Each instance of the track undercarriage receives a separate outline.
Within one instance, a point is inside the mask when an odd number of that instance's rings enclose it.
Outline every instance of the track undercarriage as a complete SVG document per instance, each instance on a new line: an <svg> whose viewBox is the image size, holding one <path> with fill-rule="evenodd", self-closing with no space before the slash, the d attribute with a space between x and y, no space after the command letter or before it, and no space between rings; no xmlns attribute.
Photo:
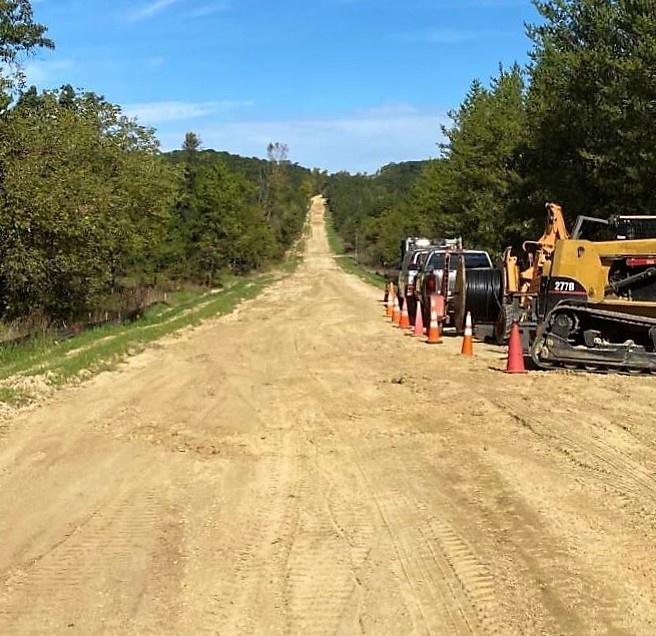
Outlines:
<svg viewBox="0 0 656 636"><path fill-rule="evenodd" d="M530 350L531 356L537 366L544 369L560 367L600 372L624 372L629 373L656 372L656 317L641 315L582 304L566 303L557 305L545 318L540 325Z"/></svg>

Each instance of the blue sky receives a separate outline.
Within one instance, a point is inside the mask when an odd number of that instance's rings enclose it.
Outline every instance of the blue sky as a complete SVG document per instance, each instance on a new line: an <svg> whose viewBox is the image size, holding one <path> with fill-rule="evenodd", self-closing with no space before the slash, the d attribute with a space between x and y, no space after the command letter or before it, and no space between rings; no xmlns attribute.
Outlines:
<svg viewBox="0 0 656 636"><path fill-rule="evenodd" d="M530 0L203 0L32 0L36 21L46 25L57 50L42 52L26 62L28 81L42 88L53 88L65 83L101 94L145 125L154 126L164 150L179 148L187 130L200 134L204 146L247 156L265 156L268 143L275 140L289 145L289 159L307 167L372 173L386 163L437 157L441 123L447 122L446 112L460 104L473 78L487 82L501 63L525 62L530 43L524 32L524 23L538 20Z"/></svg>

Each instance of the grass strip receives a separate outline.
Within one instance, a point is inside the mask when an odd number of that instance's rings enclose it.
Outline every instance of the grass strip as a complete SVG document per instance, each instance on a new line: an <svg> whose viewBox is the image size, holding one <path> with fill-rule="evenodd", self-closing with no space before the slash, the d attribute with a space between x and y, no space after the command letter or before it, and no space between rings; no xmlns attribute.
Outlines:
<svg viewBox="0 0 656 636"><path fill-rule="evenodd" d="M0 348L0 381L18 373L24 376L45 375L50 384L60 385L80 376L83 371L87 377L112 368L129 356L142 350L150 343L185 328L198 325L208 318L229 313L242 301L253 298L275 278L270 275L264 275L253 279L233 283L224 290L200 294L181 293L178 298L172 297L172 307L158 306L147 312L139 321L126 325L105 326L83 333L72 339L61 341L45 338L35 340L19 347ZM0 387L0 401L15 403L20 399L19 390L9 387Z"/></svg>
<svg viewBox="0 0 656 636"><path fill-rule="evenodd" d="M302 237L275 271L246 278L231 277L224 280L223 289L206 292L181 291L172 293L166 302L150 307L137 322L119 325L107 325L83 332L75 337L65 340L58 340L52 335L36 338L18 346L0 347L0 386L0 402L22 406L35 400L35 395L19 381L13 386L14 379L41 376L48 386L59 386L74 380L91 377L104 370L113 369L128 357L145 349L148 344L186 328L200 325L204 320L229 313L243 301L256 297L266 286L294 272L301 264L309 229L306 224Z"/></svg>
<svg viewBox="0 0 656 636"><path fill-rule="evenodd" d="M326 215L326 229L329 246L335 260L342 269L346 272L354 275L363 280L369 284L378 288L384 288L385 284L385 278L379 274L358 263L352 256L346 254L343 241L337 233L335 229L333 220L329 212Z"/></svg>

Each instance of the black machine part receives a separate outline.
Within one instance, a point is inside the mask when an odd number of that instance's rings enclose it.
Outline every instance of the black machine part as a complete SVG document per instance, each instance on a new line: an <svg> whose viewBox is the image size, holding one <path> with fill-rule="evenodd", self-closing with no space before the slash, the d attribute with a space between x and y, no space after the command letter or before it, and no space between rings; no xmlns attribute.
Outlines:
<svg viewBox="0 0 656 636"><path fill-rule="evenodd" d="M532 359L537 366L545 369L561 366L572 369L582 367L587 370L606 371L610 370L634 373L645 371L656 372L656 318L629 314L565 302L558 305L551 310L539 327L530 352Z"/></svg>
<svg viewBox="0 0 656 636"><path fill-rule="evenodd" d="M583 239L597 241L626 240L656 238L656 216L646 215L614 215L607 219L591 216L579 215L576 220L572 234L572 239Z"/></svg>
<svg viewBox="0 0 656 636"><path fill-rule="evenodd" d="M618 281L611 282L604 290L606 295L613 294L613 293L618 295L636 285L647 282L655 278L656 278L656 267L651 267L634 275L632 275Z"/></svg>

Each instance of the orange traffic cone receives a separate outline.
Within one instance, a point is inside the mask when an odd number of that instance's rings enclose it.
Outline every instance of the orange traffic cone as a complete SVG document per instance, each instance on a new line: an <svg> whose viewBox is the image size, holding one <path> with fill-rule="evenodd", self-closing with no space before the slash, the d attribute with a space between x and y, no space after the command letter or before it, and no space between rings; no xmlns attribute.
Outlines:
<svg viewBox="0 0 656 636"><path fill-rule="evenodd" d="M386 316L391 319L393 315L393 306L394 286L391 282L388 285L388 291L386 307Z"/></svg>
<svg viewBox="0 0 656 636"><path fill-rule="evenodd" d="M442 343L439 324L437 318L437 312L434 304L431 302L431 315L427 341L428 344L438 344Z"/></svg>
<svg viewBox="0 0 656 636"><path fill-rule="evenodd" d="M399 306L398 297L396 293L394 293L393 301L393 305L392 322L397 325L399 324L400 320L401 314Z"/></svg>
<svg viewBox="0 0 656 636"><path fill-rule="evenodd" d="M414 330L414 336L424 336L423 315L421 301L418 301L417 304L415 321Z"/></svg>
<svg viewBox="0 0 656 636"><path fill-rule="evenodd" d="M407 298L403 301L403 306L401 312L399 324L398 326L402 329L406 329L410 328L410 323L408 311L407 306Z"/></svg>
<svg viewBox="0 0 656 636"><path fill-rule="evenodd" d="M518 322L517 321L513 321L510 333L508 349L508 355L506 373L526 373L524 362L523 350Z"/></svg>
<svg viewBox="0 0 656 636"><path fill-rule="evenodd" d="M473 355L473 333L471 313L467 311L465 325L465 330L462 345L461 354L471 356Z"/></svg>
<svg viewBox="0 0 656 636"><path fill-rule="evenodd" d="M431 306L434 302L438 318L438 321L443 320L445 316L445 309L444 296L439 292L436 294L432 294L430 298Z"/></svg>

